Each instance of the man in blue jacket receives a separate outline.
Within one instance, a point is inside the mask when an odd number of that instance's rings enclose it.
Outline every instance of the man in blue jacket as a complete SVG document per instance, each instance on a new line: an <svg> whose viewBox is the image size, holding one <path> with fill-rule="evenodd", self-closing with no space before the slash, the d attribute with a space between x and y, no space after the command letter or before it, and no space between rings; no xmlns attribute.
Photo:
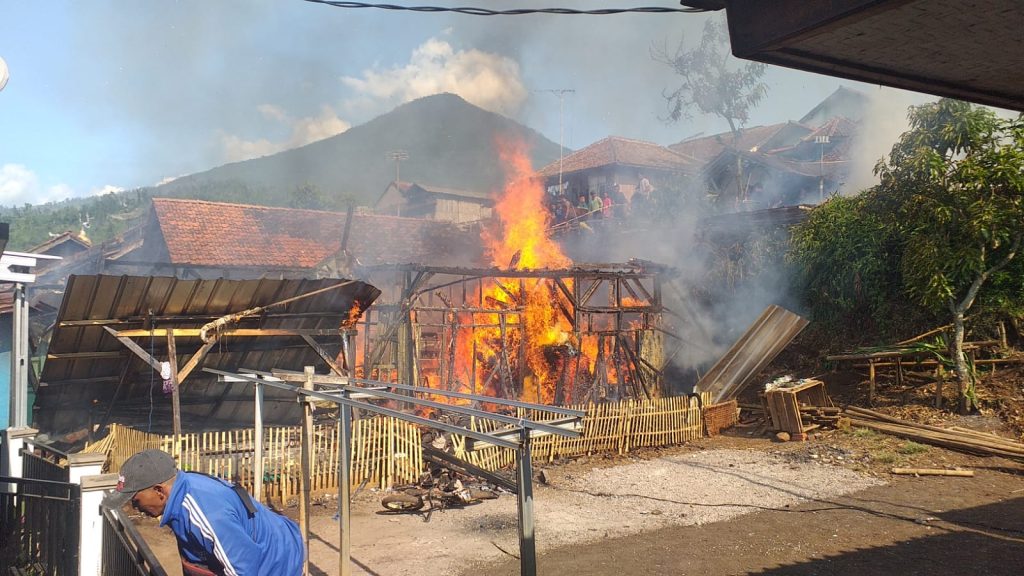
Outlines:
<svg viewBox="0 0 1024 576"><path fill-rule="evenodd" d="M117 489L104 500L104 506L117 509L130 500L135 508L148 515L161 518L160 525L170 527L178 542L179 552L185 566L199 564L214 574L232 576L267 575L298 576L302 574L305 550L297 524L253 501L243 489L219 479L201 474L178 471L172 457L161 450L151 449L132 455L121 468Z"/></svg>

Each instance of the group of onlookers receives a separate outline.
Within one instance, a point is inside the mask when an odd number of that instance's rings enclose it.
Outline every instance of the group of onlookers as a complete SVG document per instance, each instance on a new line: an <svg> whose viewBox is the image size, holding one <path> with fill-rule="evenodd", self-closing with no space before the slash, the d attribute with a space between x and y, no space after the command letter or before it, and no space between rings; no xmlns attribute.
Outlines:
<svg viewBox="0 0 1024 576"><path fill-rule="evenodd" d="M616 182L603 185L598 189L579 194L574 202L565 194L557 194L549 197L548 207L552 215L552 224L556 227L577 227L581 223L590 221L624 219L632 215L646 217L650 216L652 186L647 178L641 175L637 186L631 198L627 198Z"/></svg>

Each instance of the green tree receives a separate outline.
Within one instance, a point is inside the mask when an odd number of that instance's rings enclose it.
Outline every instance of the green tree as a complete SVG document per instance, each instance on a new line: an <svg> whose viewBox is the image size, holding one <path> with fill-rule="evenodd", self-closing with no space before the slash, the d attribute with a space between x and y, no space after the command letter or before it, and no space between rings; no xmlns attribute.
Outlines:
<svg viewBox="0 0 1024 576"><path fill-rule="evenodd" d="M296 187L291 194L288 206L292 208L298 208L316 210L322 210L326 209L330 206L330 202L321 190L314 184L307 183Z"/></svg>
<svg viewBox="0 0 1024 576"><path fill-rule="evenodd" d="M765 64L750 62L741 65L731 54L728 34L723 21L718 19L707 22L699 46L686 51L682 40L673 53L666 46L652 47L652 57L657 61L668 65L682 80L674 91L663 93L668 105L668 120L673 122L690 118L694 108L702 114L718 116L728 123L732 137L732 145L734 149L738 148L741 128L748 122L750 110L762 101L767 93L767 85L761 80L766 70ZM737 154L737 199L744 199L742 158Z"/></svg>
<svg viewBox="0 0 1024 576"><path fill-rule="evenodd" d="M888 159L879 162L875 170L881 182L870 194L891 218L903 241L901 271L906 291L923 305L949 314L954 327L949 350L962 388L961 408L975 407L973 372L968 367L963 351L965 314L978 302L983 306L1020 302L1022 291L1019 274L1008 273L1021 248L1024 237L1024 120L1001 120L990 110L945 98L937 102L910 108L910 128L894 145Z"/></svg>
<svg viewBox="0 0 1024 576"><path fill-rule="evenodd" d="M905 301L899 274L900 242L896 231L892 229L887 218L873 210L867 195L853 197L834 197L814 209L805 223L793 228L787 260L796 265L794 282L810 310L812 319L827 331L845 333L847 328L856 326L861 337L886 332L893 325L887 321L899 321L896 311Z"/></svg>

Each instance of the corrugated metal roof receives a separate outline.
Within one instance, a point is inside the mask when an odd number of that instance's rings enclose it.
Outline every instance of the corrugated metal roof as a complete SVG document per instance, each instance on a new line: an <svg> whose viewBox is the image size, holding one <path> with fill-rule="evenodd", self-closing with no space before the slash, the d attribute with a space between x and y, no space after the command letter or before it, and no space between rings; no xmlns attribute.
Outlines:
<svg viewBox="0 0 1024 576"><path fill-rule="evenodd" d="M770 363L806 326L809 322L805 319L779 306L770 305L727 352L695 386L695 392L710 392L714 403L730 400L738 395L766 365Z"/></svg>
<svg viewBox="0 0 1024 576"><path fill-rule="evenodd" d="M171 429L170 397L163 394L161 377L103 328L135 330L198 328L218 317L277 302L347 281L334 279L186 280L166 277L104 276L70 276L52 335L36 401L35 426L46 432L64 432L100 423L111 404L123 372L127 374L112 408L111 420L160 431ZM379 289L359 281L284 305L232 325L238 328L324 330L330 334L315 338L333 357L340 351L339 327L355 306L360 314L380 295ZM325 362L298 336L243 337L226 335L209 352L201 365L233 372L240 368L301 370L304 365L315 365L320 373L327 370ZM215 378L197 369L180 385L182 429L195 430L232 425L251 425L252 412L251 391L246 384L218 384ZM299 415L293 398L267 391L267 423L292 423ZM198 336L177 337L178 366L182 366L203 345ZM167 359L166 337L133 339L160 362Z"/></svg>

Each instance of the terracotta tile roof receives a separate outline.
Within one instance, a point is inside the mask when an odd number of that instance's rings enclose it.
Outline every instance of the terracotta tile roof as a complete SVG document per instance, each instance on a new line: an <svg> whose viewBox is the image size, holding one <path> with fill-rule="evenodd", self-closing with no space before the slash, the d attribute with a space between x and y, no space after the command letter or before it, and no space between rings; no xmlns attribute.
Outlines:
<svg viewBox="0 0 1024 576"><path fill-rule="evenodd" d="M773 153L790 160L806 162L822 159L826 161L844 161L848 159L853 140L856 136L859 125L855 122L843 117L836 117L831 119L803 137L799 142L785 149L773 151ZM823 136L828 138L828 143L823 146L815 140Z"/></svg>
<svg viewBox="0 0 1024 576"><path fill-rule="evenodd" d="M722 150L731 145L733 137L731 131L702 138L693 138L667 146L672 150L687 157L693 158L699 162L703 163L711 160L720 154ZM750 127L741 129L738 148L744 151L750 151L755 148L760 149L777 134L792 123L786 122L771 125Z"/></svg>
<svg viewBox="0 0 1024 576"><path fill-rule="evenodd" d="M608 137L563 158L561 162L561 170L563 174L612 165L621 165L658 170L691 173L695 170L694 161L667 148L654 143L617 137ZM537 172L540 177L558 176L559 171L559 161L554 161Z"/></svg>
<svg viewBox="0 0 1024 576"><path fill-rule="evenodd" d="M154 213L172 264L197 266L311 268L338 251L343 237L346 214L342 213L177 199L155 198L153 202ZM479 235L446 222L357 213L353 218L353 228L349 236L348 250L364 265L375 264L442 262L461 246L480 246Z"/></svg>
<svg viewBox="0 0 1024 576"><path fill-rule="evenodd" d="M830 138L847 138L855 136L858 124L842 116L838 116L829 120L819 127L804 137L801 141L808 142L815 142L817 137L822 136L826 136Z"/></svg>

